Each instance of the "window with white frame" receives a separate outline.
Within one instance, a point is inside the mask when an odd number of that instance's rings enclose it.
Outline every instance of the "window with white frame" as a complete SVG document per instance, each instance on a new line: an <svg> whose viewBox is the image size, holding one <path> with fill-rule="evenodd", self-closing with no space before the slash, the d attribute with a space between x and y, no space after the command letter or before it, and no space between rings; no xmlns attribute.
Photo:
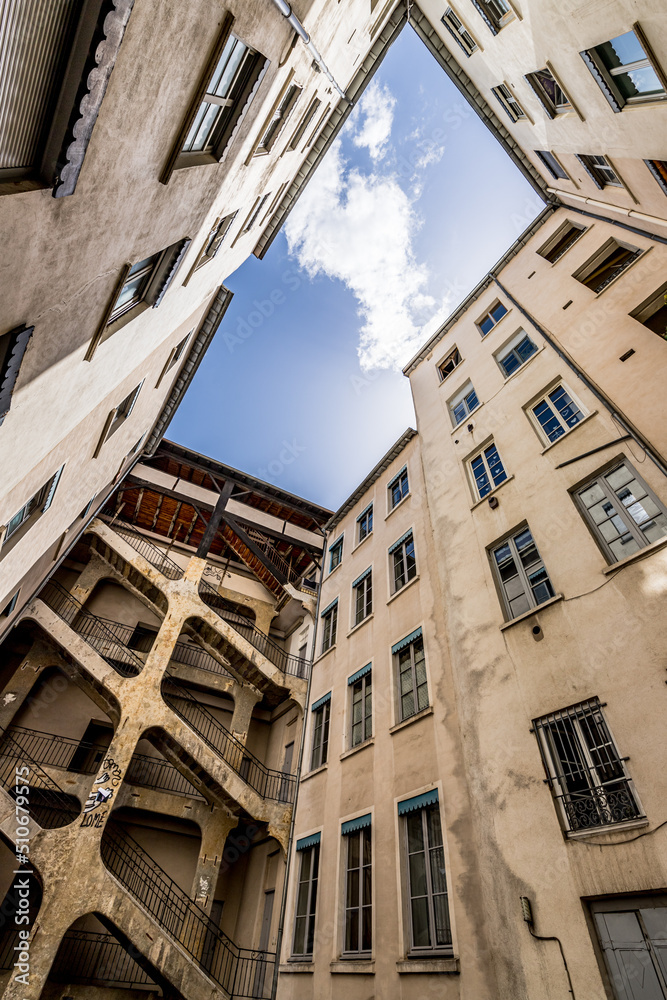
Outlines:
<svg viewBox="0 0 667 1000"><path fill-rule="evenodd" d="M523 330L519 330L515 336L494 356L505 377L508 378L532 357L537 351L537 346Z"/></svg>
<svg viewBox="0 0 667 1000"><path fill-rule="evenodd" d="M289 86L282 99L278 105L255 151L256 155L270 152L293 111L301 94L301 88L295 84Z"/></svg>
<svg viewBox="0 0 667 1000"><path fill-rule="evenodd" d="M552 264L559 260L574 244L586 231L586 227L582 224L576 223L566 220L540 248L536 252L541 256Z"/></svg>
<svg viewBox="0 0 667 1000"><path fill-rule="evenodd" d="M372 870L371 813L342 824L341 832L345 842L345 900L343 956L348 957L370 957L372 949Z"/></svg>
<svg viewBox="0 0 667 1000"><path fill-rule="evenodd" d="M608 727L598 698L594 698L535 720L533 724L550 787L564 828L570 834L636 820L642 813L623 760L620 756Z"/></svg>
<svg viewBox="0 0 667 1000"><path fill-rule="evenodd" d="M19 529L28 522L35 520L49 509L53 501L64 467L64 465L59 468L29 500L8 520L4 535L3 544L7 542Z"/></svg>
<svg viewBox="0 0 667 1000"><path fill-rule="evenodd" d="M618 277L643 254L643 250L610 238L598 251L573 273L574 278L598 294L602 291Z"/></svg>
<svg viewBox="0 0 667 1000"><path fill-rule="evenodd" d="M428 707L429 701L424 646L421 627L392 647L392 655L394 656L398 690L398 707L399 721L403 721Z"/></svg>
<svg viewBox="0 0 667 1000"><path fill-rule="evenodd" d="M593 181L597 188L601 189L609 186L616 187L622 187L623 185L621 180L615 169L609 161L607 157L603 155L593 154L586 155L582 154L575 154L578 160L584 168L586 172Z"/></svg>
<svg viewBox="0 0 667 1000"><path fill-rule="evenodd" d="M350 748L356 747L372 737L372 676L371 663L367 665L347 679L350 693Z"/></svg>
<svg viewBox="0 0 667 1000"><path fill-rule="evenodd" d="M306 959L312 958L313 952L319 869L320 833L312 836L297 840L296 851L299 858L299 871L296 897L294 931L292 945L292 957Z"/></svg>
<svg viewBox="0 0 667 1000"><path fill-rule="evenodd" d="M401 501L409 493L409 485L407 469L405 466L388 485L390 510L397 506Z"/></svg>
<svg viewBox="0 0 667 1000"><path fill-rule="evenodd" d="M322 641L322 652L326 651L336 644L338 607L338 599L337 599L323 611L321 615L323 636Z"/></svg>
<svg viewBox="0 0 667 1000"><path fill-rule="evenodd" d="M545 150L534 150L535 153L554 179L569 179L568 175L556 157L551 151Z"/></svg>
<svg viewBox="0 0 667 1000"><path fill-rule="evenodd" d="M393 544L389 549L389 555L392 563L393 573L393 592L397 592L416 576L416 563L413 534L411 529Z"/></svg>
<svg viewBox="0 0 667 1000"><path fill-rule="evenodd" d="M311 759L311 771L327 763L328 756L328 747L330 718L331 694L329 693L313 704L312 709L313 721Z"/></svg>
<svg viewBox="0 0 667 1000"><path fill-rule="evenodd" d="M447 880L438 792L435 790L399 803L398 810L405 862L404 880L408 918L408 954L413 957L451 954L452 938L449 914Z"/></svg>
<svg viewBox="0 0 667 1000"><path fill-rule="evenodd" d="M358 625L368 617L372 612L372 571L370 566L361 576L354 581L352 585L354 604L354 625Z"/></svg>
<svg viewBox="0 0 667 1000"><path fill-rule="evenodd" d="M601 474L576 491L575 498L606 557L611 564L634 553L667 535L667 510L626 460Z"/></svg>
<svg viewBox="0 0 667 1000"><path fill-rule="evenodd" d="M486 336L500 321L508 312L507 308L500 301L496 301L492 306L487 313L478 320L476 324L482 336Z"/></svg>
<svg viewBox="0 0 667 1000"><path fill-rule="evenodd" d="M438 370L441 382L443 381L463 362L458 348L454 347L445 358L438 366Z"/></svg>
<svg viewBox="0 0 667 1000"><path fill-rule="evenodd" d="M449 402L449 408L451 420L454 427L458 426L470 414L480 405L476 392L471 382L467 382L464 386Z"/></svg>
<svg viewBox="0 0 667 1000"><path fill-rule="evenodd" d="M472 0L473 5L478 11L489 28L494 35L498 33L508 22L514 18L514 14L507 0Z"/></svg>
<svg viewBox="0 0 667 1000"><path fill-rule="evenodd" d="M500 104L507 115L513 123L523 120L527 120L527 116L520 104L508 85L503 83L491 88L492 92Z"/></svg>
<svg viewBox="0 0 667 1000"><path fill-rule="evenodd" d="M539 606L554 596L554 590L547 572L531 533L528 527L525 527L491 549L491 561L499 585L507 620L511 620Z"/></svg>
<svg viewBox="0 0 667 1000"><path fill-rule="evenodd" d="M618 113L625 107L643 103L664 100L667 94L656 68L648 43L641 28L637 25L635 30L631 30L580 53L583 59L613 110Z"/></svg>
<svg viewBox="0 0 667 1000"><path fill-rule="evenodd" d="M478 498L482 499L508 478L499 455L496 445L492 443L471 460L469 464L475 488Z"/></svg>
<svg viewBox="0 0 667 1000"><path fill-rule="evenodd" d="M358 543L364 540L373 530L373 504L369 504L357 518L357 541Z"/></svg>
<svg viewBox="0 0 667 1000"><path fill-rule="evenodd" d="M580 403L575 400L565 384L561 383L546 393L542 399L532 405L531 413L547 444L553 443L583 420L585 413Z"/></svg>
<svg viewBox="0 0 667 1000"><path fill-rule="evenodd" d="M632 317L662 338L667 340L667 282L665 282L628 315Z"/></svg>
<svg viewBox="0 0 667 1000"><path fill-rule="evenodd" d="M329 553L330 557L329 562L329 572L331 572L339 566L342 560L344 536L342 535L329 547Z"/></svg>
<svg viewBox="0 0 667 1000"><path fill-rule="evenodd" d="M457 14L451 7L448 7L440 20L468 58L478 47L474 39Z"/></svg>
<svg viewBox="0 0 667 1000"><path fill-rule="evenodd" d="M530 85L543 106L550 119L573 110L573 106L568 96L549 68L545 68L526 74L525 78Z"/></svg>

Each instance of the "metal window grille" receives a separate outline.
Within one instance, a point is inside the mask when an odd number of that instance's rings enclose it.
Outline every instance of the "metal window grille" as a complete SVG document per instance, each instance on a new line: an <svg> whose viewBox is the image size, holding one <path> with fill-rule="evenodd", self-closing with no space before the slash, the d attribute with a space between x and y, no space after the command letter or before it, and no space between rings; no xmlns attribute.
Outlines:
<svg viewBox="0 0 667 1000"><path fill-rule="evenodd" d="M451 7L448 7L441 19L442 22L448 31L466 55L470 56L477 48L475 41Z"/></svg>
<svg viewBox="0 0 667 1000"><path fill-rule="evenodd" d="M556 712L534 721L534 726L547 776L546 780L552 792L564 826L567 831L576 832L624 822L638 818L641 811L623 760L619 755L609 730L598 697Z"/></svg>
<svg viewBox="0 0 667 1000"><path fill-rule="evenodd" d="M584 414L572 398L563 385L559 385L548 393L542 400L533 407L532 411L545 435L548 442L554 442L583 419Z"/></svg>
<svg viewBox="0 0 667 1000"><path fill-rule="evenodd" d="M420 637L397 653L397 663L400 721L404 720L428 707L428 689L423 639Z"/></svg>
<svg viewBox="0 0 667 1000"><path fill-rule="evenodd" d="M299 852L301 856L295 915L295 919L292 950L293 956L298 957L312 956L313 950L319 867L319 857L320 845L316 844L310 848Z"/></svg>
<svg viewBox="0 0 667 1000"><path fill-rule="evenodd" d="M323 765L327 762L330 719L330 712L331 702L328 700L313 713L313 739L311 757L311 771Z"/></svg>
<svg viewBox="0 0 667 1000"><path fill-rule="evenodd" d="M372 674L368 673L351 686L351 748L364 742L372 736Z"/></svg>
<svg viewBox="0 0 667 1000"><path fill-rule="evenodd" d="M355 588L355 624L358 624L372 613L372 573L366 576Z"/></svg>
<svg viewBox="0 0 667 1000"><path fill-rule="evenodd" d="M513 619L548 600L555 595L553 587L530 530L526 527L492 550L492 562L500 584L508 621Z"/></svg>
<svg viewBox="0 0 667 1000"><path fill-rule="evenodd" d="M478 496L482 500L489 492L506 480L507 476L496 447L493 443L477 456L470 463Z"/></svg>
<svg viewBox="0 0 667 1000"><path fill-rule="evenodd" d="M416 954L449 950L452 944L443 843L439 806L435 805L414 811L405 816L405 828L404 833L407 858L407 881L410 909L410 952Z"/></svg>
<svg viewBox="0 0 667 1000"><path fill-rule="evenodd" d="M416 576L416 562L413 537L411 533L392 554L393 561L394 581L394 592L398 591L408 582Z"/></svg>
<svg viewBox="0 0 667 1000"><path fill-rule="evenodd" d="M346 843L346 867L344 954L357 956L370 955L372 947L372 862L371 827L367 827L345 835Z"/></svg>

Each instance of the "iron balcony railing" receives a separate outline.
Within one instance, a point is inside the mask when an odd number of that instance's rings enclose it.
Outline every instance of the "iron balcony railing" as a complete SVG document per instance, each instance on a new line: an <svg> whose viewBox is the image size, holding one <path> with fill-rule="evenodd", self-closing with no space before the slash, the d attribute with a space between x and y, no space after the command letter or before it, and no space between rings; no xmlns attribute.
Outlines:
<svg viewBox="0 0 667 1000"><path fill-rule="evenodd" d="M17 805L17 821L24 818L23 806L29 815L44 829L56 829L67 825L79 816L81 807L77 799L63 791L57 784L26 751L9 731L0 731L0 783L12 798L24 797L28 801L21 806ZM23 789L28 788L27 795Z"/></svg>
<svg viewBox="0 0 667 1000"><path fill-rule="evenodd" d="M259 1000L269 1000L271 990L275 953L239 948L214 922L127 833L110 822L106 827L101 844L102 859L107 868L162 929L188 953L195 964L205 972L233 998L255 998Z"/></svg>
<svg viewBox="0 0 667 1000"><path fill-rule="evenodd" d="M589 786L566 790L568 783L574 784L572 774L556 776L551 785L553 796L560 805L568 829L572 831L590 830L598 827L627 822L638 818L642 815L631 789L630 782L625 778L595 784L594 780L599 780L596 770L592 768L586 771L582 769L579 775L574 775L580 786Z"/></svg>
<svg viewBox="0 0 667 1000"><path fill-rule="evenodd" d="M286 802L293 802L296 782L295 776L267 768L231 733L226 729L183 683L169 673L162 689L164 700L198 735L202 740L252 788L263 798Z"/></svg>
<svg viewBox="0 0 667 1000"><path fill-rule="evenodd" d="M6 733L11 736L16 746L20 747L21 751L40 764L84 774L93 774L97 772L100 763L107 751L106 746L16 726L9 726Z"/></svg>
<svg viewBox="0 0 667 1000"><path fill-rule="evenodd" d="M130 784L179 795L205 800L204 798L180 771L168 760L152 757L135 752L131 759L124 779Z"/></svg>
<svg viewBox="0 0 667 1000"><path fill-rule="evenodd" d="M220 674L226 676L232 676L227 669L212 656L200 647L190 644L182 642L177 642L171 654L171 660L177 663L189 666L193 666L207 671Z"/></svg>
<svg viewBox="0 0 667 1000"><path fill-rule="evenodd" d="M138 552L148 562L157 569L166 577L173 580L181 579L183 575L183 569L163 552L159 547L150 541L138 530L134 530L124 523L105 518L111 529L119 535Z"/></svg>
<svg viewBox="0 0 667 1000"><path fill-rule="evenodd" d="M125 677L137 676L143 667L143 661L132 652L110 628L108 622L84 609L81 603L56 581L50 580L43 588L39 595L41 599L108 663L120 674Z"/></svg>
<svg viewBox="0 0 667 1000"><path fill-rule="evenodd" d="M284 578L289 582L295 582L298 578L298 574L280 554L271 543L268 538L256 529L248 525L244 525L244 529L248 536L261 551L266 555L269 560L281 573Z"/></svg>
<svg viewBox="0 0 667 1000"><path fill-rule="evenodd" d="M79 984L131 989L146 986L156 989L156 984L126 950L111 934L88 931L70 930L64 935L49 976L53 981Z"/></svg>
<svg viewBox="0 0 667 1000"><path fill-rule="evenodd" d="M234 605L219 594L210 584L202 580L199 584L199 595L203 602L229 624L263 655L286 674L303 678L307 677L310 664L305 658L286 653L268 636L257 628L252 621L240 614Z"/></svg>

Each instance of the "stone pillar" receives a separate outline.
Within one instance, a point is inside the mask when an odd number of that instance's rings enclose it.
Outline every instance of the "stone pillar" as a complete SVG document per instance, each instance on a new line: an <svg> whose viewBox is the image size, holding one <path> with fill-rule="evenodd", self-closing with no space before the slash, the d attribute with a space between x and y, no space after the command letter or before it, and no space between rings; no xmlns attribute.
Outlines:
<svg viewBox="0 0 667 1000"><path fill-rule="evenodd" d="M202 827L202 841L190 895L201 909L210 914L220 871L226 839L229 833L237 824L237 820L218 809L211 814L209 821Z"/></svg>
<svg viewBox="0 0 667 1000"><path fill-rule="evenodd" d="M199 584L204 570L207 564L206 559L195 556L192 556L184 572L183 579L189 581L195 585L195 587Z"/></svg>
<svg viewBox="0 0 667 1000"><path fill-rule="evenodd" d="M111 576L109 566L94 549L91 552L91 558L79 576L74 586L71 591L71 595L82 604L85 604L91 595L96 585L103 579Z"/></svg>
<svg viewBox="0 0 667 1000"><path fill-rule="evenodd" d="M271 624L276 614L276 609L268 603L256 601L253 605L256 615L256 627L262 632L268 636Z"/></svg>
<svg viewBox="0 0 667 1000"><path fill-rule="evenodd" d="M261 699L262 695L256 689L239 685L234 691L234 711L231 723L231 729L234 736L245 745L247 739L252 712L255 706Z"/></svg>

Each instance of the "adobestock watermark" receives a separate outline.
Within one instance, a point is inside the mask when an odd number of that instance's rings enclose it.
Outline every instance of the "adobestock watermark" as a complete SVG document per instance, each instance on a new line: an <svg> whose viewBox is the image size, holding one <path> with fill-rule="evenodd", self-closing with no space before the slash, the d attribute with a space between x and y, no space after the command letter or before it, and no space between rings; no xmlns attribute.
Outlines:
<svg viewBox="0 0 667 1000"><path fill-rule="evenodd" d="M282 475L287 467L295 462L307 449L304 445L300 445L295 437L290 441L283 439L281 449L277 456L267 463L267 467L259 468L256 472L257 477L261 479L266 480L270 477L274 479Z"/></svg>

